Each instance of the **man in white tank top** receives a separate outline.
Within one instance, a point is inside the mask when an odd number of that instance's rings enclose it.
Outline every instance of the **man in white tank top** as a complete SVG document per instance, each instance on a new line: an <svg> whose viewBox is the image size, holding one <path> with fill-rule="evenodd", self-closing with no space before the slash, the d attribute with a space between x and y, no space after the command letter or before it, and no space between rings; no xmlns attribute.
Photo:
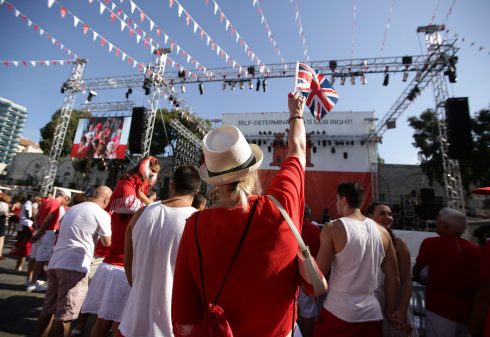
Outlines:
<svg viewBox="0 0 490 337"><path fill-rule="evenodd" d="M171 198L160 202L155 202L137 211L128 224L125 237L125 245L124 266L127 279L131 289L124 310L119 328L125 337L154 337L161 336L168 337L173 336L171 317L172 292L174 271L178 249L186 221L196 210L192 205L193 200L199 189L201 180L198 170L193 166L181 166L175 171L171 187Z"/></svg>
<svg viewBox="0 0 490 337"><path fill-rule="evenodd" d="M382 337L382 324L383 316L380 305L373 292L378 286L378 275L382 269L385 275L384 289L386 301L385 305L387 314L391 319L394 326L399 326L398 318L399 313L395 313L396 301L396 294L400 283L394 247L388 232L381 226L372 220L363 216L360 210L364 195L363 187L358 182L348 182L337 185L337 213L342 217L327 224L321 232L321 244L317 259L318 266L326 276L330 271L329 290L315 330L314 337L329 336L340 336L345 337L356 336Z"/></svg>

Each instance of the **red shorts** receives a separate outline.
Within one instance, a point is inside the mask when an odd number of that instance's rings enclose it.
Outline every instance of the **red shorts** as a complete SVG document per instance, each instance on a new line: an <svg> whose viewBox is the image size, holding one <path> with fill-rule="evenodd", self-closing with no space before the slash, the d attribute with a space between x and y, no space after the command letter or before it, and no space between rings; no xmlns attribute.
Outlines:
<svg viewBox="0 0 490 337"><path fill-rule="evenodd" d="M314 337L321 337L325 336L332 337L383 337L382 321L374 321L351 323L341 320L323 308L321 311L316 324L314 333Z"/></svg>

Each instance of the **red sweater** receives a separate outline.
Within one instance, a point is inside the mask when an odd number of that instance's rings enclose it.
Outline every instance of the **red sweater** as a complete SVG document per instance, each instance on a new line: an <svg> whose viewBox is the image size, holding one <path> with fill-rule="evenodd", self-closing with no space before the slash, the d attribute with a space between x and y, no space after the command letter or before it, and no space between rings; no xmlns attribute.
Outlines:
<svg viewBox="0 0 490 337"><path fill-rule="evenodd" d="M272 201L264 196L253 196L248 199L250 207L258 197L257 207L247 235L221 294L218 304L223 308L235 337L252 337L286 336L292 329L296 293L299 282L296 259L298 244L279 211ZM233 209L213 208L202 211L199 216L199 238L203 259L203 269L206 291L206 298L209 302L214 299L230 263L248 218L249 214L239 207ZM187 222L180 245L175 269L172 304L172 320L176 337L181 336L179 326L198 323L205 309L201 294L201 282L196 244L196 212ZM304 171L297 158L287 158L265 194L273 194L287 211L296 224L301 224L304 202Z"/></svg>

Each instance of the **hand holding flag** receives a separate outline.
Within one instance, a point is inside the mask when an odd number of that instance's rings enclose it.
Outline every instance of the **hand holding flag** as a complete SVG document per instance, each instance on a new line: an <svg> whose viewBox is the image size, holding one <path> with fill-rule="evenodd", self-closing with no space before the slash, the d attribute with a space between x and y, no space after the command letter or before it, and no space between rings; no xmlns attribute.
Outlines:
<svg viewBox="0 0 490 337"><path fill-rule="evenodd" d="M327 113L333 109L338 100L338 95L323 74L316 74L316 72L306 64L297 62L297 66L295 84L295 91L299 91L306 99L306 104L317 121L320 121Z"/></svg>

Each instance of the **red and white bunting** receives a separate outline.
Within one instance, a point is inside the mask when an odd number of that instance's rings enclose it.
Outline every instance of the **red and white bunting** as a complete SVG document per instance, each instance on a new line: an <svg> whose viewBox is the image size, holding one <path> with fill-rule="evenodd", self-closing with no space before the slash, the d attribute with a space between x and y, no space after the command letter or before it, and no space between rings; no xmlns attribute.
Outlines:
<svg viewBox="0 0 490 337"><path fill-rule="evenodd" d="M268 39L270 43L273 47L275 52L280 58L282 63L285 63L285 60L279 48L278 46L277 48L277 43L274 38L269 25L263 11L259 0L252 0L252 5L253 7L257 6L257 12L260 17L261 21L261 24L264 25L265 31L266 29Z"/></svg>
<svg viewBox="0 0 490 337"><path fill-rule="evenodd" d="M24 14L7 1L5 0L0 0L0 6L6 4L8 11L13 13L15 17L20 18L22 22L26 23L28 27L33 27L34 31L39 32L39 36L44 36L46 32L46 36L51 43L59 47L69 55L73 55L75 59L78 58L78 55L74 53L69 49L64 47L64 45L59 41L49 34L37 24L32 21ZM61 9L65 7L60 6L60 12L63 13ZM48 4L49 7L49 1Z"/></svg>
<svg viewBox="0 0 490 337"><path fill-rule="evenodd" d="M160 48L160 45L145 31L135 22L129 18L127 14L122 9L117 7L111 0L103 0L106 6L110 5L111 11L107 6L112 22L117 19L119 19L121 23L121 32L127 27L134 27L130 31L130 35L132 38L136 34L136 43L138 44L142 37L143 38L145 47L150 47L151 52ZM138 12L141 22L148 21L150 28L150 32L156 26L156 31L158 36L160 36L163 30L155 24L154 20L150 17L136 4L131 0L130 0L131 8L131 13ZM189 55L193 59L192 55L188 54L181 46L174 42L172 43L179 48L184 56ZM168 43L169 36L164 32L165 45ZM100 4L102 0L97 0ZM171 46L172 51L175 46Z"/></svg>
<svg viewBox="0 0 490 337"><path fill-rule="evenodd" d="M295 13L295 19L299 32L299 36L302 42L303 47L304 51L303 56L306 57L306 61L307 61L311 60L308 54L308 48L306 43L306 39L304 35L303 27L301 17L299 10L299 7L298 0L294 0L295 2L295 9L294 7ZM275 40L273 44L275 48ZM289 2L291 3L293 1L292 0Z"/></svg>
<svg viewBox="0 0 490 337"><path fill-rule="evenodd" d="M194 28L195 26L200 27L200 32L201 36L206 34L207 40L208 47L211 41L211 50L215 51L214 50L217 45L221 51L223 55L227 55L231 60L231 58L228 53L225 52L219 45L214 42L214 39L211 38L209 34L205 32L199 24L185 9L180 3L179 0L170 0L169 4L171 9L173 2L177 2L178 8L177 12L179 19L184 12L186 16L186 22L188 19L189 23L187 23L188 27L191 20L192 21L194 25L193 26L194 34L197 30L197 28ZM237 68L242 66L237 64ZM218 51L217 55L221 54ZM171 49L173 49L172 46Z"/></svg>
<svg viewBox="0 0 490 337"><path fill-rule="evenodd" d="M48 66L53 65L69 65L73 62L70 60L35 60L37 61L32 60L28 61L24 60L20 61L16 60L0 60L0 63L7 67L12 65L16 67L20 66L18 65L22 65L25 67L30 66L34 67L37 65L44 65Z"/></svg>

